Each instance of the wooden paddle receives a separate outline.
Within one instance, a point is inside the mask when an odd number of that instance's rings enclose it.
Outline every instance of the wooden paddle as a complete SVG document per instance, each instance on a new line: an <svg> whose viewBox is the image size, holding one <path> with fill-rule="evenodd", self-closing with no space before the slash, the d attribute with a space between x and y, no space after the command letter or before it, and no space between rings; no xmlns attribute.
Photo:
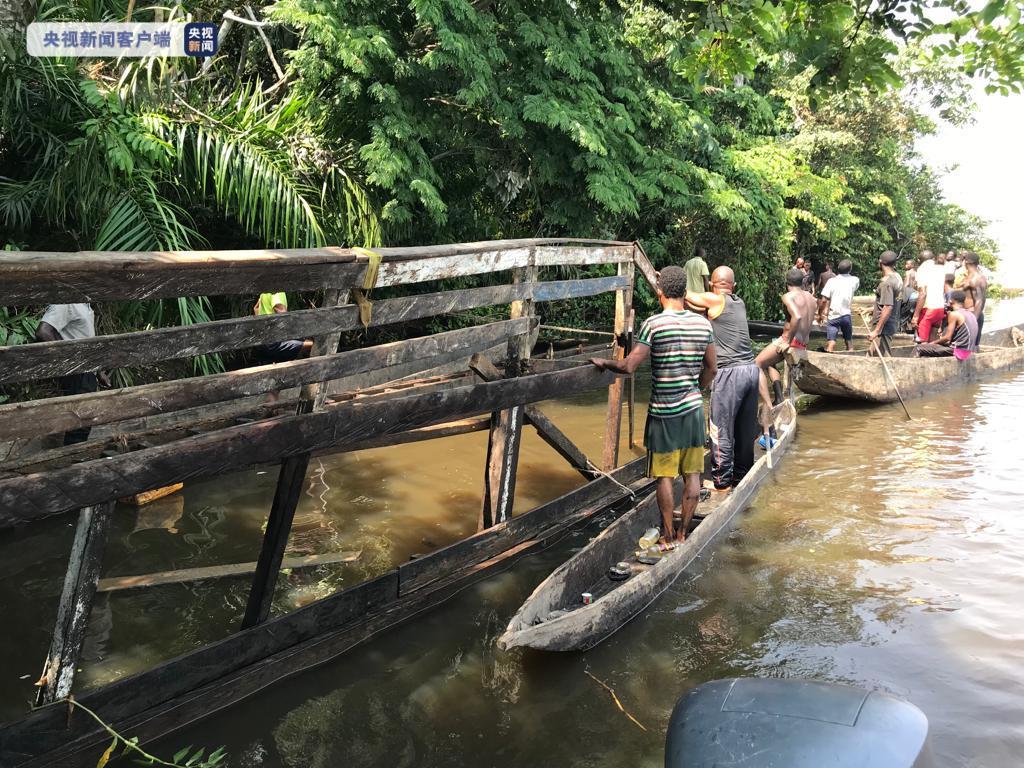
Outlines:
<svg viewBox="0 0 1024 768"><path fill-rule="evenodd" d="M875 351L883 365L883 369L899 400L908 420L914 420L907 407L893 376L885 359L881 352L876 340L870 339ZM870 334L873 330L867 320L866 316L866 312L859 313L863 323Z"/></svg>

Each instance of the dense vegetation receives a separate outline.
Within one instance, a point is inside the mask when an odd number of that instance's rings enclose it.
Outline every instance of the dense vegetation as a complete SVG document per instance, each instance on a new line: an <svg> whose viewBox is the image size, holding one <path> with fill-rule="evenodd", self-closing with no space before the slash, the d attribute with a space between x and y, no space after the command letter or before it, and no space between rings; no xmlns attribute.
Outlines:
<svg viewBox="0 0 1024 768"><path fill-rule="evenodd" d="M187 59L106 61L27 58L18 34L0 35L0 243L11 249L128 249L438 242L524 236L576 235L641 240L657 264L683 260L696 242L707 245L710 262L733 264L753 316L773 316L783 267L797 255L853 259L862 275L871 274L879 252L890 247L910 256L923 247L967 247L996 258L982 219L940 199L935 173L914 154L914 140L935 129L935 121L970 119L969 77L982 78L991 91L1017 92L1022 78L1024 34L1017 0L993 0L979 9L963 0L741 0L620 3L550 0L278 0L253 10L263 27L234 23L211 67ZM128 3L114 0L0 0L0 25L14 31L29 19L123 20ZM129 326L192 320L237 309L195 300L121 307L109 322ZM245 9L207 0L168 11L214 21ZM586 306L560 307L563 322L586 322ZM132 11L137 21L169 13L139 4ZM5 334L22 326L11 308Z"/></svg>

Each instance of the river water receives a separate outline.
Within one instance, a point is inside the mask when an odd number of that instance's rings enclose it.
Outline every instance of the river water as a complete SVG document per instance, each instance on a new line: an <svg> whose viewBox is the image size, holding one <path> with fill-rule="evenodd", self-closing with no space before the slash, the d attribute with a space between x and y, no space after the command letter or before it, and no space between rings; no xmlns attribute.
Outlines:
<svg viewBox="0 0 1024 768"><path fill-rule="evenodd" d="M935 753L948 766L1012 766L1024 751L1024 627L1018 606L1024 587L1024 489L1016 420L1024 411L1024 374L1009 374L910 403L916 421L907 422L898 406L815 405L802 415L797 440L774 478L693 576L684 577L638 618L601 646L585 654L551 655L497 651L494 640L534 586L608 522L599 520L557 544L325 666L279 684L162 742L156 749L168 755L184 744L226 745L232 766L279 768L442 765L660 766L664 729L675 699L700 682L733 675L804 677L853 683L894 693L918 704L930 718ZM358 561L284 576L275 610L286 610L472 532L478 511L485 435L477 434L314 461L289 552L359 551ZM103 576L255 559L275 479L275 472L247 473L189 487L184 494L138 511L120 507ZM79 679L84 686L108 681L229 633L241 615L248 584L244 578L106 594L97 599ZM0 639L0 705L4 719L20 714L46 647L72 529L69 519L55 518L7 533L0 543L0 598L10 628ZM528 430L523 451L516 508L519 512L567 491L581 481ZM591 455L598 455L604 410L601 393L543 405L545 412ZM588 672L608 684L646 731L628 720Z"/></svg>

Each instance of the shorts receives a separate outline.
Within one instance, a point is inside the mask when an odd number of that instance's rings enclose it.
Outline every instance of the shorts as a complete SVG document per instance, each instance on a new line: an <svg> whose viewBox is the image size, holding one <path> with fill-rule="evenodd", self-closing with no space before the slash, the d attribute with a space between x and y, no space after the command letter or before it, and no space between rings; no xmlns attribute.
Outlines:
<svg viewBox="0 0 1024 768"><path fill-rule="evenodd" d="M304 350L304 339L293 339L262 345L256 348L254 356L256 363L261 365L285 362L298 359Z"/></svg>
<svg viewBox="0 0 1024 768"><path fill-rule="evenodd" d="M853 336L852 319L852 315L844 315L839 317L833 318L828 320L826 328L826 336L829 341L835 341L841 333L846 342L851 342Z"/></svg>
<svg viewBox="0 0 1024 768"><path fill-rule="evenodd" d="M807 350L807 345L797 339L793 338L787 341L780 337L772 342L772 347L773 345L779 354L784 356L790 349Z"/></svg>
<svg viewBox="0 0 1024 768"><path fill-rule="evenodd" d="M699 473L703 472L705 463L703 447L692 447L668 452L648 452L648 461L647 476L651 478L658 478L667 477L674 478L681 475Z"/></svg>

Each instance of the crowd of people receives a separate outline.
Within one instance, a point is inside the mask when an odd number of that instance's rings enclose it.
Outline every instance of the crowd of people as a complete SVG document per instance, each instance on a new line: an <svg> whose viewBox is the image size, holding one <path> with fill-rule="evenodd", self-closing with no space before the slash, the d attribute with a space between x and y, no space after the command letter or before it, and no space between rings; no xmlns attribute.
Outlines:
<svg viewBox="0 0 1024 768"><path fill-rule="evenodd" d="M701 247L683 267L667 266L659 272L656 292L663 311L647 319L640 328L631 351L623 360L594 359L590 362L602 369L630 375L650 359L652 387L643 441L648 453L648 476L656 480L657 498L662 520L662 546L671 547L684 540L702 493L729 493L753 466L756 439L769 449L774 436L769 416L785 397L777 365L793 350L806 350L815 321L825 328L827 344L822 351L833 352L841 335L847 350L852 350L854 298L861 284L849 259L838 261L834 273L828 261L818 276L802 257L786 273L786 292L780 297L787 316L781 335L754 356L745 304L735 293L737 276L727 265L710 272ZM939 254L923 251L918 261L905 260L903 277L897 272L898 254L886 250L878 259L880 275L875 288L873 310L862 318L874 354L891 356L895 334L907 329L915 335L914 357L952 356L964 361L978 348L988 287L976 254L969 252ZM700 478L704 468L704 445L710 437L711 478L702 489ZM676 514L673 482L683 476L683 498ZM701 389L710 387L710 411L706 430ZM758 401L764 405L758 420Z"/></svg>

